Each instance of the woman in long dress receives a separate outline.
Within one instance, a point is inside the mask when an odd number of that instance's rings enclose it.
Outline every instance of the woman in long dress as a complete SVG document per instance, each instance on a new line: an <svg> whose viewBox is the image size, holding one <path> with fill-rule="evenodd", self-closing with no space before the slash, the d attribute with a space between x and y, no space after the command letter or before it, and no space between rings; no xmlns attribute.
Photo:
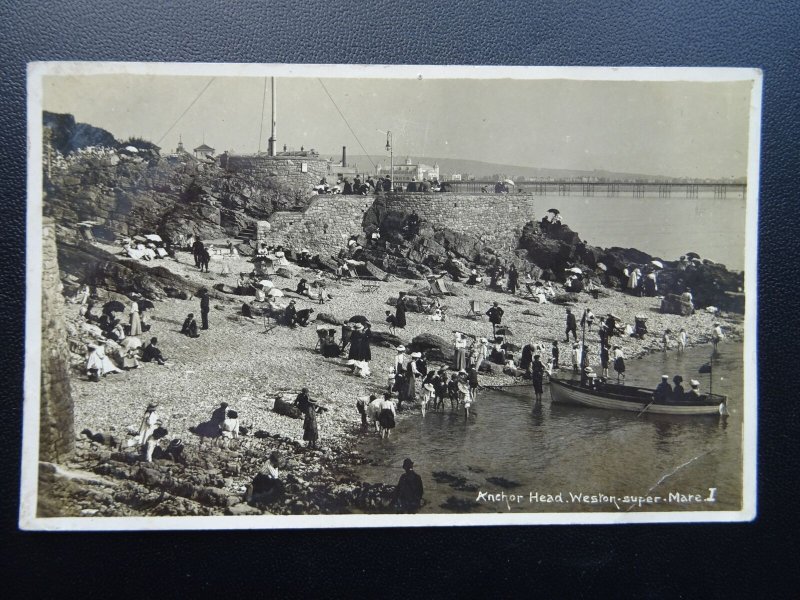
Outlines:
<svg viewBox="0 0 800 600"><path fill-rule="evenodd" d="M639 268L634 268L630 273L627 284L627 288L630 290L638 290L640 281L640 276L641 272Z"/></svg>
<svg viewBox="0 0 800 600"><path fill-rule="evenodd" d="M89 375L98 375L106 376L107 374L121 372L105 354L105 345L101 342L96 345L88 344L89 352L87 358L86 370Z"/></svg>
<svg viewBox="0 0 800 600"><path fill-rule="evenodd" d="M130 307L130 329L129 336L140 336L142 333L141 321L140 317L139 308L137 301L133 300Z"/></svg>
<svg viewBox="0 0 800 600"><path fill-rule="evenodd" d="M405 393L404 394L404 400L410 402L416 402L416 375L418 374L415 365L415 361L413 360L406 365L406 376L404 382Z"/></svg>
<svg viewBox="0 0 800 600"><path fill-rule="evenodd" d="M308 442L308 448L316 448L316 446L319 436L316 413L317 415L317 405L315 401L311 400L305 414L303 426L303 440Z"/></svg>
<svg viewBox="0 0 800 600"><path fill-rule="evenodd" d="M461 371L466 369L466 349L467 343L460 332L456 332L455 336L454 351L454 370Z"/></svg>

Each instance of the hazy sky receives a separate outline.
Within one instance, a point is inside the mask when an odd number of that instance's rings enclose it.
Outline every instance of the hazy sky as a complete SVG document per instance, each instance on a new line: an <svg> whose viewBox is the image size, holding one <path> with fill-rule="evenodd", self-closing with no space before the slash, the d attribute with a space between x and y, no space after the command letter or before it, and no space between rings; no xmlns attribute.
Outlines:
<svg viewBox="0 0 800 600"><path fill-rule="evenodd" d="M323 155L338 158L344 144L351 155L364 153L323 88L322 82L374 162L387 162L386 136L377 130L394 132L395 161L407 155L468 159L533 167L590 170L594 169L660 175L719 178L746 176L748 119L752 82L658 82L480 79L327 79L277 77L277 146L316 148ZM157 142L165 150L175 149L180 133L188 150L205 142L220 153L225 150L246 153L258 150L265 79L261 77L211 77L183 76L97 75L89 76L45 76L43 109L73 115L79 121L107 129L120 140L135 135ZM266 151L270 130L270 89L267 83L261 149ZM168 130L211 81L210 85L172 129Z"/></svg>

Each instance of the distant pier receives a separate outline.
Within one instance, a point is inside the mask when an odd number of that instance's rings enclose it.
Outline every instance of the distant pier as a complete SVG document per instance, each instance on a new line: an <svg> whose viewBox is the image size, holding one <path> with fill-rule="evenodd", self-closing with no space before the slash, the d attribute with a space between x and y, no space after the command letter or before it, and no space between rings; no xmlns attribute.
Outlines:
<svg viewBox="0 0 800 600"><path fill-rule="evenodd" d="M690 198L711 197L716 199L735 198L744 198L747 186L743 183L722 183L718 182L698 183L671 182L665 183L556 181L522 181L513 186L509 186L511 191L539 196L581 196L649 198ZM452 192L471 193L480 193L485 189L487 193L494 193L495 180L474 180L472 181L443 181Z"/></svg>

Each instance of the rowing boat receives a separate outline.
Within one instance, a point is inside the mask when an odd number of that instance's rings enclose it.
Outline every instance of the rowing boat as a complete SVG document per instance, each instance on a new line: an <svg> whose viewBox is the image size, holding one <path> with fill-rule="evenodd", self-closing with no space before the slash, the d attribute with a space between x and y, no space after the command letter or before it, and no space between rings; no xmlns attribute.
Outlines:
<svg viewBox="0 0 800 600"><path fill-rule="evenodd" d="M550 381L551 400L555 403L573 404L602 409L642 412L646 407L648 413L679 415L720 415L720 405L728 401L726 396L715 394L704 394L695 402L672 402L652 401L655 390L631 386L608 383L604 384L601 390L594 390L581 386L580 382L551 376Z"/></svg>

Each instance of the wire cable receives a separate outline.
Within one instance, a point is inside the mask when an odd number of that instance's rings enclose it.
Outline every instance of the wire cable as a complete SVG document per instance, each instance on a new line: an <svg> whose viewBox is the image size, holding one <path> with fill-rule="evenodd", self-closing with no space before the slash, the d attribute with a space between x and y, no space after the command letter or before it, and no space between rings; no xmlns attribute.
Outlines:
<svg viewBox="0 0 800 600"><path fill-rule="evenodd" d="M352 134L353 136L372 165L373 169L377 169L376 165L369 154L366 150L353 129L332 97L330 93L325 85L319 77L318 80L334 106Z"/></svg>
<svg viewBox="0 0 800 600"><path fill-rule="evenodd" d="M192 107L199 99L205 92L211 84L217 78L212 78L206 85L203 89L194 99L189 105L183 112L167 130L156 143L158 147L164 139L169 133L188 112Z"/></svg>

